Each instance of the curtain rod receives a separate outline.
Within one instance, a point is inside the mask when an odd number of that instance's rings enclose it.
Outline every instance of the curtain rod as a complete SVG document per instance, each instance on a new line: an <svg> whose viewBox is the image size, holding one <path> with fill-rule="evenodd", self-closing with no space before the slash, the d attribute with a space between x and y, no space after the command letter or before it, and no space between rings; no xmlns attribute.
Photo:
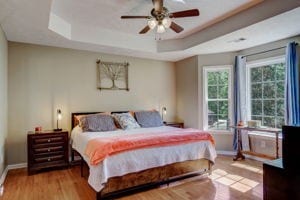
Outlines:
<svg viewBox="0 0 300 200"><path fill-rule="evenodd" d="M255 53L242 56L242 58L255 55L261 54L273 51L285 48L287 47L285 46L281 47L280 47L268 50ZM298 43L295 44L298 45Z"/></svg>

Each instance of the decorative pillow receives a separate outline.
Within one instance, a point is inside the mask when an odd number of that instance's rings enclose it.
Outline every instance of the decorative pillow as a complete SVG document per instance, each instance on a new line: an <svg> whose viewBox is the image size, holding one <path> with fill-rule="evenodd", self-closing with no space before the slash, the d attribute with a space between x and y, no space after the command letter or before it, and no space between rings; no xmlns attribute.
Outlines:
<svg viewBox="0 0 300 200"><path fill-rule="evenodd" d="M101 114L102 115L106 114L107 115L111 115L111 112L98 112L100 113L88 114L80 114L80 113L74 116L74 124L75 126L78 125L80 126L80 118L90 115L97 115Z"/></svg>
<svg viewBox="0 0 300 200"><path fill-rule="evenodd" d="M90 115L87 115L80 117L79 122L80 122L80 126L83 130L83 132L87 132L88 131L92 132L105 131L111 131L116 130L116 127L113 119L111 115L105 114L94 114Z"/></svg>
<svg viewBox="0 0 300 200"><path fill-rule="evenodd" d="M138 128L140 128L139 124L136 121L133 116L129 113L120 113L118 114L113 114L113 116L122 129L128 130Z"/></svg>
<svg viewBox="0 0 300 200"><path fill-rule="evenodd" d="M159 113L160 112L153 110L155 111L141 111L135 112L135 116L137 121L141 127L156 127L163 126L163 122L161 117Z"/></svg>

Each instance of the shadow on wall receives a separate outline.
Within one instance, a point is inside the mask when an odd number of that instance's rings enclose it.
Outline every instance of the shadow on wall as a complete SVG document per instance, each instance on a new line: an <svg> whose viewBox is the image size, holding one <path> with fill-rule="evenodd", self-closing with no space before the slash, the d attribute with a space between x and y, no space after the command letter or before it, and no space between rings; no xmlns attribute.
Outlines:
<svg viewBox="0 0 300 200"><path fill-rule="evenodd" d="M5 152L10 152L9 155L11 156L7 157L8 153L5 154L5 163L8 165L19 164L28 162L27 161L27 139L19 139L23 141L10 141L6 140L5 145Z"/></svg>
<svg viewBox="0 0 300 200"><path fill-rule="evenodd" d="M6 137L4 141L1 145L0 143L1 147L0 145L0 177L6 167L7 161L5 157L6 153L5 155L6 150L5 152L6 141Z"/></svg>

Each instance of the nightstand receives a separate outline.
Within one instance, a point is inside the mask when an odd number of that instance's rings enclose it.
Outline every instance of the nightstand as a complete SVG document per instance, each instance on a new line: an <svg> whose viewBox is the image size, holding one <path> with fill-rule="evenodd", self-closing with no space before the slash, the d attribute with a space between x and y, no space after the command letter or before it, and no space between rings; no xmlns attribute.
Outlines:
<svg viewBox="0 0 300 200"><path fill-rule="evenodd" d="M69 164L68 141L68 131L63 130L61 131L54 131L50 131L32 132L28 132L27 138L28 158L28 173L30 176L34 172L41 169L53 167L67 167Z"/></svg>
<svg viewBox="0 0 300 200"><path fill-rule="evenodd" d="M163 123L167 126L170 126L180 128L184 128L184 123L182 122L165 122Z"/></svg>

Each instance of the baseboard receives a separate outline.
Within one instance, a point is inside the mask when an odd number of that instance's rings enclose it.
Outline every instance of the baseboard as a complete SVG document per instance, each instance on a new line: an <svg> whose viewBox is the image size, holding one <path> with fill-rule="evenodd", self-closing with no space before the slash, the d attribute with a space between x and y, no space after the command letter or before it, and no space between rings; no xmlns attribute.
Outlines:
<svg viewBox="0 0 300 200"><path fill-rule="evenodd" d="M2 186L6 178L8 171L14 169L26 168L27 167L27 163L18 163L20 164L15 164L6 166L6 167L3 172L0 179L0 187Z"/></svg>
<svg viewBox="0 0 300 200"><path fill-rule="evenodd" d="M231 151L216 151L218 155L230 155L234 156L236 153L237 152Z"/></svg>
<svg viewBox="0 0 300 200"><path fill-rule="evenodd" d="M17 164L9 165L7 166L8 170L15 169L26 168L27 167L27 163L21 163Z"/></svg>
<svg viewBox="0 0 300 200"><path fill-rule="evenodd" d="M260 157L253 156L251 155L243 154L246 158L247 160L247 158L250 159L251 159L262 162L269 161L269 159L265 159Z"/></svg>
<svg viewBox="0 0 300 200"><path fill-rule="evenodd" d="M2 186L6 178L8 171L8 167L6 167L3 171L3 172L0 179L0 188Z"/></svg>

